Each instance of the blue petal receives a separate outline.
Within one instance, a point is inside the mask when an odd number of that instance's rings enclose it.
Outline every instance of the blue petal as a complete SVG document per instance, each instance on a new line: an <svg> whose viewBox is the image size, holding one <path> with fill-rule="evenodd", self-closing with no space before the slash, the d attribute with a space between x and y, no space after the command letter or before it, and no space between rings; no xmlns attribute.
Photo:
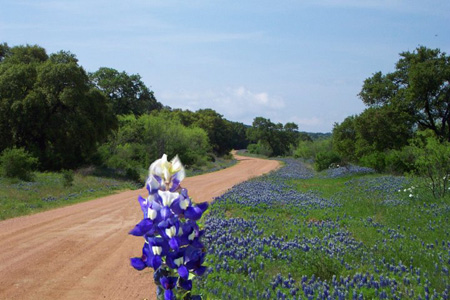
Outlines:
<svg viewBox="0 0 450 300"><path fill-rule="evenodd" d="M170 207L170 208L174 213L180 215L181 213L182 215L184 211L181 208L179 204L180 204L180 200L182 200L180 196L179 198L175 199L172 203Z"/></svg>
<svg viewBox="0 0 450 300"><path fill-rule="evenodd" d="M195 239L191 242L191 245L197 248L202 249L204 248L203 242L202 244L198 238L197 238Z"/></svg>
<svg viewBox="0 0 450 300"><path fill-rule="evenodd" d="M186 209L185 216L187 218L195 221L201 218L202 215L204 211L208 208L208 204L207 202L203 202L203 203L198 204L195 206L191 206Z"/></svg>
<svg viewBox="0 0 450 300"><path fill-rule="evenodd" d="M153 221L147 218L142 220L128 233L135 236L143 236L153 228Z"/></svg>
<svg viewBox="0 0 450 300"><path fill-rule="evenodd" d="M162 218L166 220L167 219L171 217L172 216L172 212L171 212L170 208L164 206L161 210L160 210Z"/></svg>
<svg viewBox="0 0 450 300"><path fill-rule="evenodd" d="M166 290L164 294L164 300L175 300L175 296L172 290L168 289L170 290Z"/></svg>
<svg viewBox="0 0 450 300"><path fill-rule="evenodd" d="M194 274L199 275L197 276L202 276L205 272L207 268L204 266L200 266L194 270Z"/></svg>
<svg viewBox="0 0 450 300"><path fill-rule="evenodd" d="M169 268L173 269L177 269L178 267L174 262L175 259L177 258L175 253L174 252L170 252L166 257L166 263L168 267L169 265Z"/></svg>
<svg viewBox="0 0 450 300"><path fill-rule="evenodd" d="M165 277L165 276L160 279L160 282L163 288L167 290L172 289L175 287L178 279L178 277Z"/></svg>
<svg viewBox="0 0 450 300"><path fill-rule="evenodd" d="M173 250L178 251L180 246L181 242L180 238L176 236L177 237L173 237L169 240L169 244L170 246Z"/></svg>
<svg viewBox="0 0 450 300"><path fill-rule="evenodd" d="M177 190L180 185L181 181L176 178L175 177L172 181L172 187L170 188L170 192L175 192Z"/></svg>
<svg viewBox="0 0 450 300"><path fill-rule="evenodd" d="M179 283L180 285L183 289L188 291L192 289L192 280L188 280L180 279Z"/></svg>
<svg viewBox="0 0 450 300"><path fill-rule="evenodd" d="M196 207L201 209L203 213L205 211L206 211L209 205L208 202L201 202L203 203L196 204Z"/></svg>
<svg viewBox="0 0 450 300"><path fill-rule="evenodd" d="M131 266L137 270L140 270L138 271L145 269L147 266L143 260L141 258L135 257L130 259Z"/></svg>
<svg viewBox="0 0 450 300"><path fill-rule="evenodd" d="M149 265L155 270L156 270L161 266L162 262L161 257L158 255L153 256L150 260L149 258Z"/></svg>
<svg viewBox="0 0 450 300"><path fill-rule="evenodd" d="M187 268L183 265L181 265L178 269L178 274L179 274L181 278L186 279L188 279L189 275L189 272Z"/></svg>
<svg viewBox="0 0 450 300"><path fill-rule="evenodd" d="M141 210L143 211L144 215L145 218L148 211L149 204L147 200L147 199L144 198L139 195L138 198L139 204L140 202Z"/></svg>

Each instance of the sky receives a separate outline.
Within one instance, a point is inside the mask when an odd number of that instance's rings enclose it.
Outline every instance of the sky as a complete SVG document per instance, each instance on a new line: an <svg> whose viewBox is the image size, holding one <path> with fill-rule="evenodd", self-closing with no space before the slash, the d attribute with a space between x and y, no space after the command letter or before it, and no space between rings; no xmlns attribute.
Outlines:
<svg viewBox="0 0 450 300"><path fill-rule="evenodd" d="M393 72L401 52L413 51L420 45L450 53L450 0L344 0L340 1L322 0L275 1L257 0L187 0L183 1L161 0L0 0L0 42L6 42L10 46L36 44L46 49L49 54L64 50L76 55L81 66L88 72L94 72L103 66L133 74L138 74L163 105L195 111L204 108L212 108L229 120L251 124L255 117L265 117L276 123L296 122L302 132L331 132L334 123L340 123L348 116L361 113L365 108L358 96L364 80L380 70L384 73Z"/></svg>

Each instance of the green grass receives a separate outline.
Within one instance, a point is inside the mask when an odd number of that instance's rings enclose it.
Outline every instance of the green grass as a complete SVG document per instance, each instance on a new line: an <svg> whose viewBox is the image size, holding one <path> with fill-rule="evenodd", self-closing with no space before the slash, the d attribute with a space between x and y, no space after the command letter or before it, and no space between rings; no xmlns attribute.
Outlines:
<svg viewBox="0 0 450 300"><path fill-rule="evenodd" d="M346 227L355 239L361 241L371 253L371 258L378 260L388 257L397 262L407 263L412 259L425 272L429 273L429 280L442 291L444 286L440 284L442 277L434 271L436 251L427 250L417 242L422 241L426 244L433 244L436 240L441 241L448 238L449 230L448 222L449 216L448 205L450 201L450 196L440 199L435 199L427 189L416 190L414 198L408 198L408 192L400 192L395 196L399 199L405 201L407 205L397 206L388 206L381 204L384 198L383 191L368 192L358 188L354 188L349 182L361 179L374 179L382 177L381 175L363 175L332 179L323 179L315 178L304 180L292 181L298 191L312 191L325 198L338 198L343 205L338 209L326 211L326 217L332 220L344 213L351 216L351 220L344 220L339 223ZM386 232L393 229L403 234L402 243L389 242L387 247L376 250L370 249L376 245L380 245L386 237ZM364 226L363 220L370 218L384 227L380 229L369 226ZM323 215L320 211L316 213L312 212L306 217L320 219ZM434 208L424 208L424 204L427 207L434 206ZM365 267L360 267L362 273ZM418 182L417 178L411 180ZM352 257L357 260L361 258ZM365 262L361 261L362 266Z"/></svg>
<svg viewBox="0 0 450 300"><path fill-rule="evenodd" d="M429 190L417 188L418 178L409 178L408 186L416 186L413 197L409 197L409 192L387 191L381 184L377 187L377 181L388 184L396 178L378 174L371 174L334 178L314 178L288 181L292 188L303 193L311 193L325 199L332 199L339 202L340 206L305 210L295 206L270 205L264 204L254 205L239 204L226 201L214 204L210 209L220 219L242 219L255 222L253 228L264 232L256 239L262 239L270 236L283 237L286 242L297 237L322 240L330 234L347 231L357 244L361 242L363 246L354 251L344 252L343 260L353 266L349 270L337 258L329 256L319 250L308 251L298 250L284 251L290 258L282 257L268 260L256 250L245 259L241 260L221 257L215 254L208 254L207 261L210 266L215 268L226 260L231 270L214 271L207 280L197 282L199 286L196 291L205 295L207 299L218 299L231 296L231 299L240 299L240 293L236 290L238 285L262 292L269 288L274 277L280 274L285 278L292 275L301 291L301 279L305 274L309 279L313 275L329 282L333 277L340 278L368 273L378 276L382 274L396 279L402 292L413 290L424 295L423 284L425 277L431 289L441 293L448 286L448 276L443 275L441 271L436 271L436 267L446 266L448 256L442 251L442 247L428 248L427 244L447 243L450 232L450 194L441 199L435 199ZM414 275L400 275L390 271L388 265L397 266L401 263L407 267L411 265L421 270L422 284L416 284ZM234 238L256 237L251 228L233 233ZM261 253L284 253L278 247L265 245ZM371 289L357 291L362 293L365 299L378 298ZM323 222L333 222L337 227L325 229L319 225ZM386 200L401 201L401 205L386 204ZM409 277L413 284L403 285L404 276ZM252 279L246 270L250 267L257 278ZM280 287L285 294L289 294L289 290ZM439 262L441 255L444 260ZM245 267L239 272L245 262ZM250 299L256 299L254 294Z"/></svg>
<svg viewBox="0 0 450 300"><path fill-rule="evenodd" d="M6 219L38 212L54 208L85 201L126 190L135 189L139 186L136 183L122 179L118 179L94 176L90 175L86 177L75 173L73 184L65 187L62 173L48 172L44 173L34 172L34 181L28 182L15 179L0 178L0 220Z"/></svg>
<svg viewBox="0 0 450 300"><path fill-rule="evenodd" d="M0 177L0 220L31 214L55 208L86 201L127 190L139 188L143 187L149 170L144 169L138 170L142 183L137 183L124 177L124 174L120 175L114 170L110 169L92 168L79 169L74 174L74 178L72 186L65 186L65 182L63 172L59 173L55 172L33 172L33 181L29 182L16 179L4 178ZM236 160L219 158L198 170L186 170L188 177L215 171L232 166L236 163Z"/></svg>
<svg viewBox="0 0 450 300"><path fill-rule="evenodd" d="M265 155L263 155L251 153L246 150L245 151L243 150L238 150L236 154L242 156L257 158L259 158L268 159L269 157Z"/></svg>
<svg viewBox="0 0 450 300"><path fill-rule="evenodd" d="M230 167L236 164L238 160L232 159L226 159L219 157L217 158L216 158L214 162L209 162L205 165L201 167L197 167L194 169L186 169L186 176L188 177L200 175L217 171Z"/></svg>

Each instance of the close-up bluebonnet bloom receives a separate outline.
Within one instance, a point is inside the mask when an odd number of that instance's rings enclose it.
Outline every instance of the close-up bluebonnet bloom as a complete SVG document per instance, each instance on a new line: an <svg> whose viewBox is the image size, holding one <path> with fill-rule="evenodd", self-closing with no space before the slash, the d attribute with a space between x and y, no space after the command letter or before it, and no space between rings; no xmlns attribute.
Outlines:
<svg viewBox="0 0 450 300"><path fill-rule="evenodd" d="M131 266L140 271L148 267L153 268L155 272L154 277L155 283L158 287L158 297L165 300L194 298L190 294L192 287L192 279L195 275L202 276L206 269L204 265L206 250L200 239L204 233L200 228L196 221L200 219L208 207L208 203L193 204L186 189L181 187L181 182L185 176L185 170L177 155L170 163L165 155L151 164L146 185L149 194L147 198L137 197L143 213L143 218L129 233L135 236L141 236L145 239L141 257L130 258Z"/></svg>

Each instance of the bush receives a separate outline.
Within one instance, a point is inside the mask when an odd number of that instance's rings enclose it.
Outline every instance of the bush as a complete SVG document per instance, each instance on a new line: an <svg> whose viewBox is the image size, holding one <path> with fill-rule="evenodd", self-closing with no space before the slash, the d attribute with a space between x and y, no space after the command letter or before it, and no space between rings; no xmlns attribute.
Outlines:
<svg viewBox="0 0 450 300"><path fill-rule="evenodd" d="M126 171L126 177L138 183L142 181L141 180L139 172L134 168L127 168Z"/></svg>
<svg viewBox="0 0 450 300"><path fill-rule="evenodd" d="M321 171L328 168L333 164L337 164L340 163L341 159L337 153L333 151L321 151L319 152L318 152L315 158L315 168L317 171Z"/></svg>
<svg viewBox="0 0 450 300"><path fill-rule="evenodd" d="M248 151L253 154L263 155L268 157L272 155L273 152L271 147L267 143L260 141L259 140L257 144L252 144L248 145Z"/></svg>
<svg viewBox="0 0 450 300"><path fill-rule="evenodd" d="M203 129L196 127L187 127L182 125L178 119L167 117L155 113L151 115L143 115L138 118L131 116L123 116L119 117L120 125L118 132L109 142L99 147L98 152L105 166L112 168L123 170L134 176L132 171L126 171L129 169L134 169L149 166L151 162L159 158L162 154L166 153L170 159L177 154L186 167L196 167L201 166L207 163L208 153L211 149L207 134Z"/></svg>
<svg viewBox="0 0 450 300"><path fill-rule="evenodd" d="M6 149L1 153L0 158L0 174L5 177L13 178L17 178L22 180L29 181L32 179L32 172L37 164L38 160L30 154L23 148L14 148L16 147Z"/></svg>
<svg viewBox="0 0 450 300"><path fill-rule="evenodd" d="M418 132L417 137L410 142L410 150L414 157L414 172L418 175L427 178L427 186L432 192L435 198L443 197L448 191L450 184L450 143L445 141L440 142L433 132L429 130L426 131Z"/></svg>
<svg viewBox="0 0 450 300"><path fill-rule="evenodd" d="M297 146L293 151L293 153L294 157L298 158L309 159L315 159L316 157L319 152L326 152L333 151L332 145L332 141L329 137L324 139L320 139L313 141L300 141Z"/></svg>
<svg viewBox="0 0 450 300"><path fill-rule="evenodd" d="M71 170L62 170L63 182L63 186L65 187L69 187L73 185L74 177L74 172Z"/></svg>
<svg viewBox="0 0 450 300"><path fill-rule="evenodd" d="M294 157L296 158L300 158L307 159L314 158L315 155L314 155L312 147L313 143L314 142L308 141L300 141L296 149L294 149L293 154Z"/></svg>
<svg viewBox="0 0 450 300"><path fill-rule="evenodd" d="M403 175L408 172L412 171L413 165L413 161L414 159L409 147L405 147L400 150L391 150L385 154L385 171L397 175Z"/></svg>
<svg viewBox="0 0 450 300"><path fill-rule="evenodd" d="M372 152L361 157L360 160L360 164L365 167L368 167L374 169L378 172L380 172L384 171L386 166L385 163L385 154L381 152Z"/></svg>

